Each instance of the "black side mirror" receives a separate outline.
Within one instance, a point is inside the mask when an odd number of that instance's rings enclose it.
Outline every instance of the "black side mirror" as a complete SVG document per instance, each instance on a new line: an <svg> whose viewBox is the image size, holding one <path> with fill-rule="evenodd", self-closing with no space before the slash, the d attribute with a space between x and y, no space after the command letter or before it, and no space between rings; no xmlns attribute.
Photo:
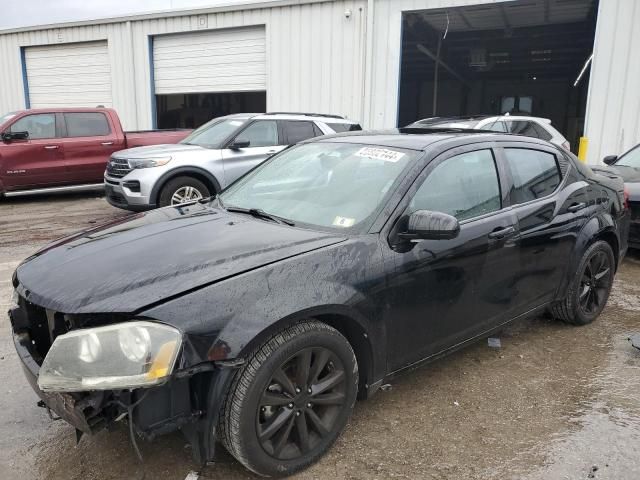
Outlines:
<svg viewBox="0 0 640 480"><path fill-rule="evenodd" d="M446 213L423 210L419 210L410 214L408 221L406 232L399 234L400 238L407 240L428 239L436 240L453 239L459 235L460 227L458 220L454 217Z"/></svg>
<svg viewBox="0 0 640 480"><path fill-rule="evenodd" d="M238 150L244 148L246 148L250 146L250 141L248 140L236 140L228 147L233 150Z"/></svg>
<svg viewBox="0 0 640 480"><path fill-rule="evenodd" d="M617 155L610 155L605 157L604 156L603 162L607 165L611 165L615 163L617 161L618 157Z"/></svg>
<svg viewBox="0 0 640 480"><path fill-rule="evenodd" d="M27 131L17 132L8 132L8 131L2 133L1 137L3 141L9 142L12 140L25 140L29 138L29 134Z"/></svg>

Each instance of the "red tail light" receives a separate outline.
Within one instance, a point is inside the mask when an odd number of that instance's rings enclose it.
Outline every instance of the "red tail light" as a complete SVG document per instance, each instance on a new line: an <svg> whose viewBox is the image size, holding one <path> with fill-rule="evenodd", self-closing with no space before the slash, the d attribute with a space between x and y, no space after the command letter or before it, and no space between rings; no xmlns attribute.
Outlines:
<svg viewBox="0 0 640 480"><path fill-rule="evenodd" d="M623 204L624 206L625 211L626 210L630 209L629 196L629 192L625 185L623 194L624 198L624 202Z"/></svg>

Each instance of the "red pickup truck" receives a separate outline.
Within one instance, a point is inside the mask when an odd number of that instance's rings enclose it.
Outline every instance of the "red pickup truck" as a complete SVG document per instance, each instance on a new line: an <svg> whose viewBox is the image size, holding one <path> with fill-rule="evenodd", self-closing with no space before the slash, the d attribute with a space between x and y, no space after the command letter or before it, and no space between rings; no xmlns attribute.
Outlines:
<svg viewBox="0 0 640 480"><path fill-rule="evenodd" d="M11 196L29 193L82 189L103 184L103 176L108 159L116 151L139 146L177 143L189 134L191 130L165 130L124 132L116 111L108 108L67 108L63 109L32 109L13 112L0 117L0 195Z"/></svg>

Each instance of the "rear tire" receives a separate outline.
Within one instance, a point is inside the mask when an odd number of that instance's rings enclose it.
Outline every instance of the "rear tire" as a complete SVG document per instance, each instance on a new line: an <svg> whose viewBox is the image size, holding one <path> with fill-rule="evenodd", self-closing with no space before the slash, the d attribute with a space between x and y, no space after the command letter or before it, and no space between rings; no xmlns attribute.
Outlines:
<svg viewBox="0 0 640 480"><path fill-rule="evenodd" d="M551 313L556 318L574 325L585 325L591 323L600 315L606 304L612 287L615 268L615 258L611 247L606 241L595 241L585 252L580 262L576 273L570 284L566 297L551 307Z"/></svg>
<svg viewBox="0 0 640 480"><path fill-rule="evenodd" d="M307 467L316 461L331 447L346 425L355 403L358 387L358 367L355 355L348 341L335 329L321 322L310 320L295 324L269 338L246 358L246 362L237 372L227 395L220 418L220 439L228 451L247 468L260 475L272 477L288 476Z"/></svg>
<svg viewBox="0 0 640 480"><path fill-rule="evenodd" d="M209 197L211 194L208 187L201 181L193 177L187 176L179 176L168 181L163 187L159 196L159 206L164 207L172 205L177 205Z"/></svg>

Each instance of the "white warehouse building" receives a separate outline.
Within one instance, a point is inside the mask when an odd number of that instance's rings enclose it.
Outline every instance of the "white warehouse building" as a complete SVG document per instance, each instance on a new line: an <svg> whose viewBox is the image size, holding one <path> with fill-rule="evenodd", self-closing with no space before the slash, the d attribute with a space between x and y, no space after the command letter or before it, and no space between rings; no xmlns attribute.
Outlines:
<svg viewBox="0 0 640 480"><path fill-rule="evenodd" d="M640 141L640 62L634 52L640 51L640 0L278 0L187 11L176 11L0 31L0 113L27 108L105 105L117 109L126 130L196 126L215 116L245 111L286 111L336 113L361 122L364 128L387 128L405 125L417 119L435 116L493 115L508 112L550 118L577 151L580 136L588 139L587 160L597 164L604 155L621 153Z"/></svg>

